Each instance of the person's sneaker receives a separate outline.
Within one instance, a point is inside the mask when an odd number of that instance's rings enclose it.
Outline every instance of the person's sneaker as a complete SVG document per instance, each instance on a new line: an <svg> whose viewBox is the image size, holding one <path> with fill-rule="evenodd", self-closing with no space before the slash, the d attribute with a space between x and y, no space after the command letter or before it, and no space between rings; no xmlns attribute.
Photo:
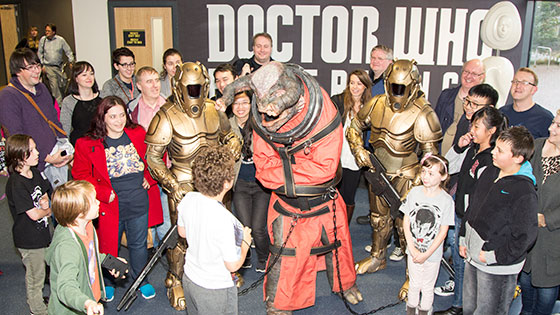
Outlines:
<svg viewBox="0 0 560 315"><path fill-rule="evenodd" d="M250 257L246 257L246 258L242 266L240 267L243 269L248 269L252 267L251 259Z"/></svg>
<svg viewBox="0 0 560 315"><path fill-rule="evenodd" d="M395 247L395 248L389 257L390 260L395 261L399 261L403 259L405 255L405 252L399 247Z"/></svg>
<svg viewBox="0 0 560 315"><path fill-rule="evenodd" d="M257 272L264 273L266 270L266 261L264 262L257 262L255 270Z"/></svg>
<svg viewBox="0 0 560 315"><path fill-rule="evenodd" d="M437 287L434 289L434 293L439 296L450 296L454 294L454 287L455 285L454 280L447 280L443 286Z"/></svg>
<svg viewBox="0 0 560 315"><path fill-rule="evenodd" d="M155 289L154 289L152 285L148 283L140 287L139 291L140 290L142 294L142 297L147 300L150 299L154 298L156 295Z"/></svg>
<svg viewBox="0 0 560 315"><path fill-rule="evenodd" d="M356 218L356 222L361 225L369 225L370 223L370 217L369 215L365 215L363 216L359 216Z"/></svg>
<svg viewBox="0 0 560 315"><path fill-rule="evenodd" d="M111 302L114 298L114 294L115 290L114 287L110 286L106 286L105 288L106 298L106 302Z"/></svg>

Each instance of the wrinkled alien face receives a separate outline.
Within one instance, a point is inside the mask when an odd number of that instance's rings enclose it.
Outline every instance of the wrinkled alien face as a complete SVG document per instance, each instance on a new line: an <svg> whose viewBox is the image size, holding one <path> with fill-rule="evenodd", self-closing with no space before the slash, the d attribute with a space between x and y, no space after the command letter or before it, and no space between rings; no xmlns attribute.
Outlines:
<svg viewBox="0 0 560 315"><path fill-rule="evenodd" d="M284 66L277 62L272 62L258 69L253 75L251 80L254 87L257 106L260 117L254 117L262 120L262 125L270 132L275 132L279 129L297 113L301 106L294 106L298 103L302 103L296 100L295 102L289 101L291 99L288 94L293 93L297 93L297 89L289 89L298 83L291 78L284 74Z"/></svg>

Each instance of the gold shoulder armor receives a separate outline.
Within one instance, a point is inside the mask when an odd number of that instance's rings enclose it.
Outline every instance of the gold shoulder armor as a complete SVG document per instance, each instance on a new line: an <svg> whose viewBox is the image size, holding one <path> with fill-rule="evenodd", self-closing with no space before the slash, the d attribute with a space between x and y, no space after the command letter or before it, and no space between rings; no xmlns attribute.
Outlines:
<svg viewBox="0 0 560 315"><path fill-rule="evenodd" d="M371 99L365 104L363 106L358 113L356 117L361 121L365 121L369 116L373 110L373 109L377 104L380 99L385 94L380 94L382 95L377 95Z"/></svg>
<svg viewBox="0 0 560 315"><path fill-rule="evenodd" d="M160 145L168 145L171 141L173 133L173 128L171 124L170 120L168 116L168 111L173 104L164 104L160 109L153 118L148 128L145 139L146 144L159 146Z"/></svg>
<svg viewBox="0 0 560 315"><path fill-rule="evenodd" d="M415 122L414 129L414 136L416 140L420 143L431 143L440 141L443 137L443 136L439 120L429 103L424 100L424 104L420 104L423 107Z"/></svg>

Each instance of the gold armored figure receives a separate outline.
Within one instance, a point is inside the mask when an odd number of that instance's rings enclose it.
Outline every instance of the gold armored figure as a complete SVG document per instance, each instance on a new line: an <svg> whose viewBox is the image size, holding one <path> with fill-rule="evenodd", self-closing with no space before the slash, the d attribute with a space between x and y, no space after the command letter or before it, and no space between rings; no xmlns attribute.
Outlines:
<svg viewBox="0 0 560 315"><path fill-rule="evenodd" d="M161 107L150 123L145 140L147 147L146 159L150 172L154 179L158 180L168 193L170 217L172 225L177 224L178 213L176 207L186 193L194 190L191 163L202 147L210 146L223 145L230 147L236 159L240 157L241 141L232 131L228 120L225 114L215 109L214 101L207 99L209 87L209 77L205 67L200 63L187 62L177 67L177 71L173 81L173 102L169 101ZM184 256L186 249L186 240L180 237L177 246L167 252L169 268L165 284L168 289L167 293L171 306L178 310L184 310L186 306L181 280L183 275ZM171 162L171 168L167 168L163 158L166 151Z"/></svg>
<svg viewBox="0 0 560 315"><path fill-rule="evenodd" d="M423 93L420 89L420 76L414 60L397 60L386 69L385 76L385 94L378 95L365 104L353 120L346 133L349 144L359 166L373 168L372 163L369 157L369 153L364 147L362 131L367 128L371 128L371 136L369 141L374 150L374 154L385 168L393 186L402 198L406 195L412 186L420 184L419 173L419 150L423 154L430 152L437 154L437 142L442 139L442 133L438 118L425 98ZM356 264L357 274L373 273L386 267L386 248L393 224L389 206L381 197L374 195L370 186L370 222L373 229L371 255ZM402 223L402 218L393 213L399 234L399 241L402 249L406 249L406 244ZM408 278L398 295L402 300L406 297L408 289Z"/></svg>

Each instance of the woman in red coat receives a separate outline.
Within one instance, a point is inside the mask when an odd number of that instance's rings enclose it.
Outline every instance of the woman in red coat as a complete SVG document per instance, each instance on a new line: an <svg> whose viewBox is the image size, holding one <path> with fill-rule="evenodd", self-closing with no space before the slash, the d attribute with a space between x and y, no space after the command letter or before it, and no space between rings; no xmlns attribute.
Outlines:
<svg viewBox="0 0 560 315"><path fill-rule="evenodd" d="M146 152L145 131L132 122L126 112L126 106L119 97L109 96L102 100L92 121L90 131L76 142L74 162L72 173L74 179L87 180L95 186L100 206L100 214L97 227L100 252L107 253L117 256L123 231L126 233L129 252L132 277L136 278L146 263L148 258L147 247L147 227L162 223L162 211L160 197L156 182L148 172L144 157ZM155 297L155 291L149 283L144 283L140 289L145 299ZM108 300L112 300L115 288L109 284L106 291Z"/></svg>

